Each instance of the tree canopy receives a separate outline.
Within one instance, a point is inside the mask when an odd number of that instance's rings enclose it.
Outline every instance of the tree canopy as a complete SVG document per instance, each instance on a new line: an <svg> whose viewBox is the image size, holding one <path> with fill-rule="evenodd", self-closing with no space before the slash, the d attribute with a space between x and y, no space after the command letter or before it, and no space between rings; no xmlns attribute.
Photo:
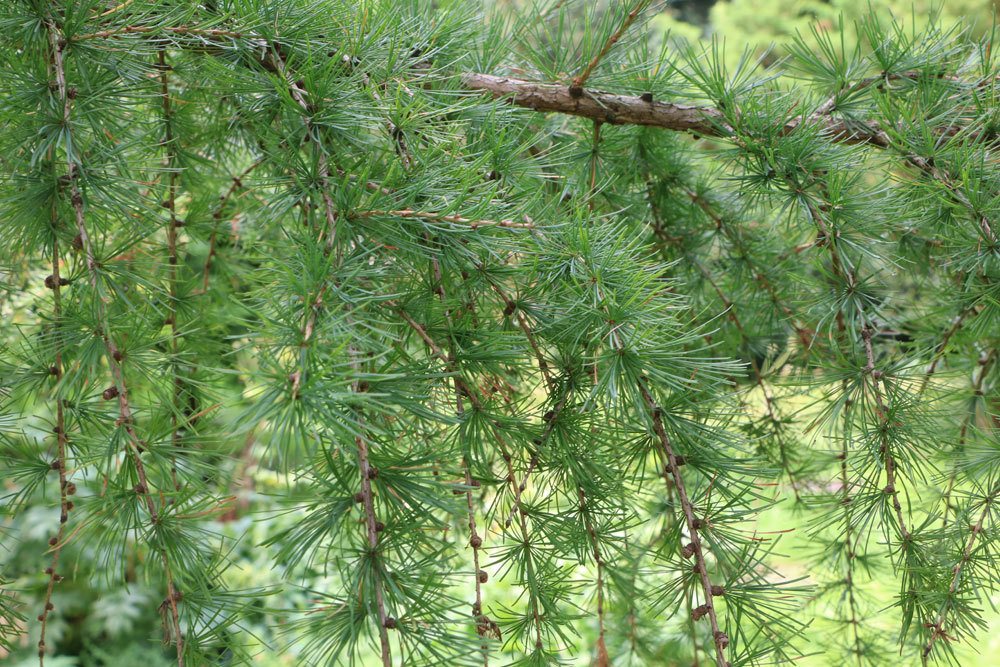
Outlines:
<svg viewBox="0 0 1000 667"><path fill-rule="evenodd" d="M474 3L407 0L233 0L145 2L13 0L0 4L0 237L5 283L0 295L0 655L33 664L555 665L964 664L988 630L998 585L1000 230L998 67L991 32L925 17L905 25L876 12L791 36L778 53L735 55L716 39L682 46L658 33L650 0L540 3L496 13Z"/></svg>

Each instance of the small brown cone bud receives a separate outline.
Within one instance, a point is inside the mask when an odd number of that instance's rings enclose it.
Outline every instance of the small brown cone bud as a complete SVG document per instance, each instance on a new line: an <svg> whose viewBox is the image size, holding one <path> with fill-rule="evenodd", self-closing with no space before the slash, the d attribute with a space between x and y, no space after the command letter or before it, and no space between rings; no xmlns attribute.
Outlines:
<svg viewBox="0 0 1000 667"><path fill-rule="evenodd" d="M694 555L696 550L694 543L689 543L683 547L681 551L681 555L686 559L690 559Z"/></svg>
<svg viewBox="0 0 1000 667"><path fill-rule="evenodd" d="M354 502L360 504L364 502L364 495L362 492L358 492L354 494Z"/></svg>
<svg viewBox="0 0 1000 667"><path fill-rule="evenodd" d="M711 594L714 596L722 596L725 594L725 590L723 586L719 585L712 585L711 588Z"/></svg>
<svg viewBox="0 0 1000 667"><path fill-rule="evenodd" d="M711 605L707 604L703 604L696 608L692 612L692 620L697 621L706 616L711 608Z"/></svg>
<svg viewBox="0 0 1000 667"><path fill-rule="evenodd" d="M55 537L51 537L48 542L50 546L54 546L58 543L58 539Z"/></svg>
<svg viewBox="0 0 1000 667"><path fill-rule="evenodd" d="M488 580L488 573L484 570L479 570L478 573L478 581L481 583L486 583Z"/></svg>
<svg viewBox="0 0 1000 667"><path fill-rule="evenodd" d="M385 619L384 627L388 629L395 629L397 626L397 622L395 618L390 616Z"/></svg>
<svg viewBox="0 0 1000 667"><path fill-rule="evenodd" d="M375 528L376 532L383 532L385 529L385 525L383 522L379 521L375 523Z"/></svg>
<svg viewBox="0 0 1000 667"><path fill-rule="evenodd" d="M726 649L729 644L729 638L725 633L721 631L717 631L714 635L715 640L718 645L720 649Z"/></svg>
<svg viewBox="0 0 1000 667"><path fill-rule="evenodd" d="M482 539L478 536L473 536L470 540L470 544L473 548L477 548L481 547L482 543Z"/></svg>
<svg viewBox="0 0 1000 667"><path fill-rule="evenodd" d="M119 391L116 385L108 388L102 393L102 397L106 400L110 400L113 399L119 395Z"/></svg>

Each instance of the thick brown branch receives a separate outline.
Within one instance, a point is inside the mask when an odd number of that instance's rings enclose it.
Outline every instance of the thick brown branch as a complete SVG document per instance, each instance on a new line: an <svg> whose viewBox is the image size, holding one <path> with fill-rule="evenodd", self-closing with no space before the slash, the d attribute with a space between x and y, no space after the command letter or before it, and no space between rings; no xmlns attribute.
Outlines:
<svg viewBox="0 0 1000 667"><path fill-rule="evenodd" d="M559 84L534 82L515 78L476 73L462 74L462 82L468 89L486 92L497 98L509 98L513 104L538 111L563 113L617 125L639 125L656 127L676 131L688 131L707 136L725 137L733 133L723 113L713 108L646 100L641 97L591 90L582 91L579 97L574 97L569 87ZM828 118L816 119L830 140L851 144L867 144L883 148L889 146L889 139L875 123L852 123ZM792 132L800 124L798 119L785 124L783 131Z"/></svg>

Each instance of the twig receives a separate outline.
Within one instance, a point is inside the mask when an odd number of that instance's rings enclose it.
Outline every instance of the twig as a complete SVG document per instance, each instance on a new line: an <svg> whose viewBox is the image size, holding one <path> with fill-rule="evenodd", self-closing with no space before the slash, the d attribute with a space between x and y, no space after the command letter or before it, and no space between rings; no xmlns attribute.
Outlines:
<svg viewBox="0 0 1000 667"><path fill-rule="evenodd" d="M135 429L125 377L121 364L123 355L111 338L104 302L99 295L99 268L86 225L83 196L78 187L79 171L71 156L67 155L68 176L71 199L80 244L84 252L91 285L94 290L99 334L105 344L106 358L115 384L104 393L109 398L117 398L119 410L118 422L126 432L128 445L126 452L133 463L139 483L134 490L142 499L153 523L158 523L160 516L152 496L152 488L140 455L144 447ZM63 61L63 51L67 43L57 25L51 19L46 21L52 53L53 72L56 82L56 89L63 103L63 123L69 128L73 97L69 94ZM184 667L184 642L180 626L177 602L182 597L175 587L167 553L161 547L159 551L164 567L168 590L167 601L173 626L172 631L177 652L178 667Z"/></svg>
<svg viewBox="0 0 1000 667"><path fill-rule="evenodd" d="M680 473L677 456L663 426L661 414L661 409L648 389L645 381L640 379L637 384L653 423L653 427L661 448L661 457L673 480L691 540L692 554L695 559L695 570L698 575L705 601L700 610L707 614L712 629L717 667L729 667L725 655L725 651L730 641L720 628L715 607L712 601L716 588L712 584L708 572L704 549L699 532L703 524L703 520L695 516L693 504L688 495L685 483Z"/></svg>
<svg viewBox="0 0 1000 667"><path fill-rule="evenodd" d="M974 373L973 386L973 398L976 402L983 394L983 386L985 379L997 357L997 348L993 348L981 354L978 360L978 373ZM963 453L969 430L973 423L977 412L976 403L964 418L960 427L958 442L955 450L956 460ZM942 520L942 527L947 526L948 516L950 509L950 498L957 478L958 466L958 460L952 467L952 471L942 499L944 506Z"/></svg>
<svg viewBox="0 0 1000 667"><path fill-rule="evenodd" d="M164 48L158 50L164 133L163 145L166 150L165 168L168 172L167 198L164 202L169 214L169 219L166 231L168 256L168 294L167 317L170 328L171 370L173 386L171 418L171 442L173 449L171 456L171 477L175 490L180 490L177 478L175 456L180 444L180 426L178 420L183 382L178 371L179 332L177 306L177 283L178 269L177 239L178 219L176 214L177 180L177 152L174 145L175 139L173 134L172 109L169 90L169 81Z"/></svg>
<svg viewBox="0 0 1000 667"><path fill-rule="evenodd" d="M936 641L942 638L950 639L946 632L945 627L948 611L952 609L954 605L953 598L957 591L961 581L961 576L965 566L970 559L977 538L982 532L984 523L996 498L1000 493L1000 486L993 488L985 498L983 508L975 525L971 527L971 531L960 558L953 568L953 576L949 587L948 594L942 602L935 621L927 625L931 630L931 634L922 651L922 657L925 662L932 651Z"/></svg>
<svg viewBox="0 0 1000 667"><path fill-rule="evenodd" d="M473 552L475 602L472 609L472 615L476 625L477 634L481 637L492 637L497 640L501 639L501 633L498 625L483 612L483 604L482 585L488 575L480 566L480 551L484 549L483 540L477 531L475 506L473 500L473 488L480 486L472 479L468 455L463 452L461 463L466 487L465 494L470 538L469 542ZM447 297L444 289L443 276L439 260L432 253L431 264L435 283L432 288L443 305ZM456 416L461 420L465 414L463 391L459 383L453 380ZM444 313L450 332L455 328L450 310L445 304ZM488 646L485 642L481 645L484 667L489 667L489 655ZM455 347L453 338L449 336L448 358L453 363L455 359ZM429 239L426 233L425 238Z"/></svg>
<svg viewBox="0 0 1000 667"><path fill-rule="evenodd" d="M444 222L468 225L470 229L475 230L481 227L496 227L526 229L535 229L534 222L527 220L520 223L510 219L497 220L477 219L467 218L457 214L445 214L433 212L416 211L411 209L391 210L373 209L375 210L357 211L351 213L351 218L392 217L421 219L436 222Z"/></svg>
<svg viewBox="0 0 1000 667"><path fill-rule="evenodd" d="M226 204L232 196L236 189L243 186L243 180L264 161L263 157L254 162L237 176L232 177L230 184L224 194L219 196L219 202L212 215L213 221L213 228L209 240L209 247L203 268L203 280L202 291L207 293L211 266L216 253L216 240Z"/></svg>
<svg viewBox="0 0 1000 667"><path fill-rule="evenodd" d="M207 29L184 26L158 26L128 25L117 28L74 36L71 41L78 42L99 39L105 39L115 36L137 34L146 34L160 32L183 36L187 35L205 37L226 37L234 39L251 38L255 37L240 32L221 29Z"/></svg>
<svg viewBox="0 0 1000 667"><path fill-rule="evenodd" d="M366 521L368 545L373 559L377 554L379 545L378 530L378 522L376 518L371 480L376 476L368 458L368 444L364 434L360 433L355 437L358 459L358 467L361 478L361 492ZM376 581L374 587L376 605L379 616L379 632L382 667L391 667L392 663L388 632L389 626L381 582ZM350 346L351 364L355 372L360 372L360 364L356 347ZM364 391L360 380L355 380L352 384L352 391L357 394ZM357 418L362 419L359 408Z"/></svg>
<svg viewBox="0 0 1000 667"><path fill-rule="evenodd" d="M59 560L64 541L65 528L72 503L67 499L71 492L67 474L65 419L63 401L60 395L59 386L63 376L62 347L60 328L62 311L61 296L60 255L55 225L59 218L55 205L53 205L51 221L53 227L51 288L53 292L53 321L55 333L55 347L54 364L49 370L56 383L55 395L56 415L56 423L54 429L57 447L56 456L51 465L58 471L60 487L60 521L54 541L50 541L52 555L50 565L45 571L49 578L47 583L42 610L37 619L41 622L38 646L39 666L43 667L46 648L45 637L50 611L54 608L51 601L55 584L63 579L58 573Z"/></svg>
<svg viewBox="0 0 1000 667"><path fill-rule="evenodd" d="M648 4L650 0L637 0L631 11L626 16L621 25L608 38L602 48L588 63L582 72L573 79L573 87L582 88L594 70L600 62L621 38L634 21L636 20L641 12Z"/></svg>
<svg viewBox="0 0 1000 667"><path fill-rule="evenodd" d="M432 354L445 364L445 368L454 375L454 381L476 410L483 410L485 405L481 392L464 381L458 373L455 363L446 355L434 339L430 337L425 328L417 322L404 310L397 305L390 302L404 320L417 334L431 350ZM511 489L518 518L518 524L525 547L531 543L526 521L526 513L522 499L522 490L517 482L512 463L511 449L504 436L490 419L490 428L507 467L507 480ZM543 648L541 612L539 608L537 594L531 589L530 603L533 622L535 629L535 647L539 649ZM525 554L525 570L530 589L534 580L534 566L530 551L526 547Z"/></svg>

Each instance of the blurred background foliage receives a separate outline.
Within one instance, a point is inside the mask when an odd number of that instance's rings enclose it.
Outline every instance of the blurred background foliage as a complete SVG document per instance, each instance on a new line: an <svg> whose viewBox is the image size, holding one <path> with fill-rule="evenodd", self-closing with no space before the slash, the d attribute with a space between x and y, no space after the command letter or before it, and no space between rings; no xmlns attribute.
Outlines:
<svg viewBox="0 0 1000 667"><path fill-rule="evenodd" d="M936 16L942 25L951 26L960 20L978 36L992 30L994 13L1000 6L998 0L950 0L943 2L896 0L792 0L783 2L772 0L692 0L669 3L654 21L655 28L688 41L717 37L725 41L730 58L737 58L746 47L759 55L769 50L776 58L782 56L797 35L801 35L808 43L816 44L811 31L836 32L848 51L854 48L854 31L843 27L849 27L870 12L880 17L893 18L909 28L918 30L926 26Z"/></svg>

